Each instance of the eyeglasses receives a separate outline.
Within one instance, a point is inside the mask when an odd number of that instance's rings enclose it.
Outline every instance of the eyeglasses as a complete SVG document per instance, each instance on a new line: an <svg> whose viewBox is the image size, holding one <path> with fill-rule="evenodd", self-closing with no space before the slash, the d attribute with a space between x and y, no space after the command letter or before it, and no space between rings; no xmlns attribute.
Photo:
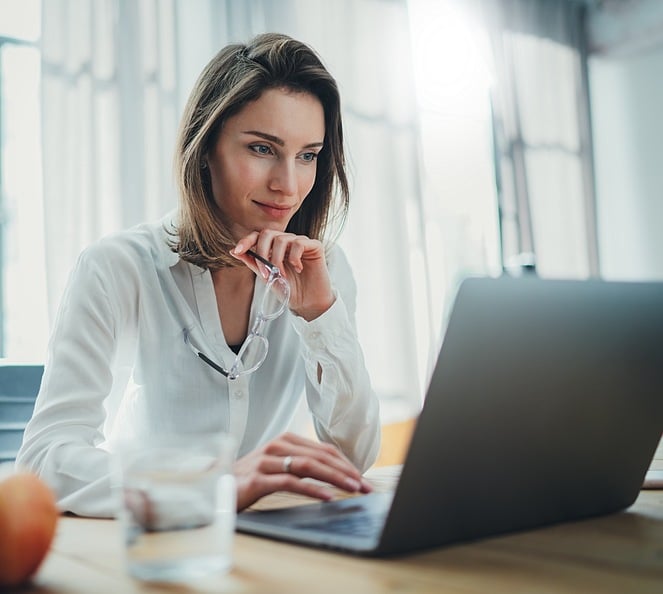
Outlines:
<svg viewBox="0 0 663 594"><path fill-rule="evenodd" d="M251 250L245 252L264 265L269 271L269 276L266 282L266 286L260 306L250 332L239 350L231 367L227 370L200 351L190 342L188 329L184 329L184 339L186 343L197 356L215 370L232 380L252 372L259 368L265 360L268 352L268 341L263 333L266 322L278 318L285 310L288 305L290 296L290 285L275 265Z"/></svg>

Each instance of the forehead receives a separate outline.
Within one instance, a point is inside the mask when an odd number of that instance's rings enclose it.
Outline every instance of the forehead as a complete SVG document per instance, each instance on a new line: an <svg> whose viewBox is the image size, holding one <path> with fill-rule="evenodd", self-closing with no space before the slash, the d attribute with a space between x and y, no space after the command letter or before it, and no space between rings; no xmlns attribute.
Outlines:
<svg viewBox="0 0 663 594"><path fill-rule="evenodd" d="M316 96L308 92L283 88L272 88L263 92L259 98L243 106L241 110L227 119L223 127L226 131L233 132L258 131L274 135L285 140L295 137L305 137L305 143L322 142L325 130L324 110L321 102Z"/></svg>

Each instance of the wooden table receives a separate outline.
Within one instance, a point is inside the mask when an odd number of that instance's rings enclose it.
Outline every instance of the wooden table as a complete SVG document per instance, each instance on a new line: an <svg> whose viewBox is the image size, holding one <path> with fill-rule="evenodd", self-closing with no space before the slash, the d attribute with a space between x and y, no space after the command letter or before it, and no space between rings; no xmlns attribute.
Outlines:
<svg viewBox="0 0 663 594"><path fill-rule="evenodd" d="M126 575L123 565L119 527L115 521L62 517L51 551L29 587L21 589L20 593L63 594L123 594L137 592L195 593L204 592L373 594L389 592L410 593L501 594L593 593L646 594L663 594L663 490L643 490L634 505L625 512L605 517L448 547L391 559L363 559L332 552L320 551L240 534L236 537L234 567L229 574L188 585L152 585L136 582ZM368 474L378 490L392 489L398 469L377 469ZM302 499L295 496L277 494L264 499L260 507L274 507Z"/></svg>

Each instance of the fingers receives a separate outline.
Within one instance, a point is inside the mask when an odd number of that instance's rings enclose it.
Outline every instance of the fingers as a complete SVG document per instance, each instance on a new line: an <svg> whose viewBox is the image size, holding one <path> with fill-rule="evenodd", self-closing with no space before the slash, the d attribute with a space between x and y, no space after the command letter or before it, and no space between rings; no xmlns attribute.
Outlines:
<svg viewBox="0 0 663 594"><path fill-rule="evenodd" d="M253 232L240 239L230 254L241 260L255 272L259 272L259 265L245 253L251 249L278 267L285 277L289 272L300 273L304 270L305 260L324 259L324 250L321 242L310 238L289 233L281 233L267 229L259 232Z"/></svg>
<svg viewBox="0 0 663 594"><path fill-rule="evenodd" d="M258 240L259 232L255 231L250 233L239 240L231 251L231 254L237 257L238 256L244 254L248 250L255 246Z"/></svg>
<svg viewBox="0 0 663 594"><path fill-rule="evenodd" d="M341 471L352 473L358 472L339 450L329 444L317 443L293 434L285 434L279 438L274 440L265 446L265 453L275 456L297 456L311 458L334 467Z"/></svg>
<svg viewBox="0 0 663 594"><path fill-rule="evenodd" d="M290 286L289 309L296 315L310 321L325 313L333 304L336 299L332 286L326 261L324 247L320 241L301 236L266 229L259 232L255 231L241 238L230 253L265 280L269 277L269 271L256 259L249 254L249 250L266 259L279 269L284 278L288 279Z"/></svg>
<svg viewBox="0 0 663 594"><path fill-rule="evenodd" d="M355 477L324 463L307 456L291 456L292 460L288 472L293 475L303 478L314 478L332 485L349 492L356 492L361 491L362 487L361 482L361 477Z"/></svg>
<svg viewBox="0 0 663 594"><path fill-rule="evenodd" d="M282 270L289 268L293 270L297 273L301 273L304 267L303 258L305 252L320 252L322 247L319 241L311 239L305 236L285 235L280 235L275 237L271 243L271 257L274 264L278 266Z"/></svg>
<svg viewBox="0 0 663 594"><path fill-rule="evenodd" d="M328 486L332 486L351 493L368 493L373 489L359 472L338 449L331 445L316 442L297 435L287 433L271 441L260 450L248 455L237 462L235 470L238 481L238 509L248 506L264 495L281 490L302 494L324 500L332 499L333 493Z"/></svg>
<svg viewBox="0 0 663 594"><path fill-rule="evenodd" d="M264 456L259 466L259 471L266 475L284 474L297 478L313 478L352 492L359 491L361 487L359 479L348 475L344 472L331 467L324 463L300 452L293 455L282 456L268 455ZM353 475L357 472L353 469Z"/></svg>
<svg viewBox="0 0 663 594"><path fill-rule="evenodd" d="M267 444L264 448L265 454L282 457L290 456L294 459L291 467L293 473L295 467L294 458L297 458L298 475L307 476L325 481L332 471L336 471L336 476L346 475L357 481L362 477L354 466L342 453L339 449L330 444L317 442L292 433L287 433ZM327 468L325 477L319 477L316 473L323 467Z"/></svg>
<svg viewBox="0 0 663 594"><path fill-rule="evenodd" d="M239 512L256 502L262 497L280 491L285 491L303 495L324 501L328 501L334 498L334 494L331 489L323 484L310 481L303 480L293 475L281 473L277 474L263 474L252 478L244 477L238 477L237 486L238 490L237 507Z"/></svg>

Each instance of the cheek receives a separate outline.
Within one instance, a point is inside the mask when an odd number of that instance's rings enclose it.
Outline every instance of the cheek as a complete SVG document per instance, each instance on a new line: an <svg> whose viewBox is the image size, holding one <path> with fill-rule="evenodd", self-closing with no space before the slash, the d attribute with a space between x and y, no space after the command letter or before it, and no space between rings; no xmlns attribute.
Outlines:
<svg viewBox="0 0 663 594"><path fill-rule="evenodd" d="M315 183L316 175L316 168L311 166L310 171L307 170L304 175L300 176L300 182L299 186L300 190L300 194L302 198L306 197L313 187Z"/></svg>
<svg viewBox="0 0 663 594"><path fill-rule="evenodd" d="M221 169L224 173L220 175L221 184L224 190L233 194L243 194L253 186L262 181L264 174L253 164L238 160L225 166Z"/></svg>
<svg viewBox="0 0 663 594"><path fill-rule="evenodd" d="M231 174L235 182L235 185L241 186L245 186L253 184L263 179L264 177L264 172L262 172L260 167L253 163L245 161L239 161L232 166L232 172Z"/></svg>

